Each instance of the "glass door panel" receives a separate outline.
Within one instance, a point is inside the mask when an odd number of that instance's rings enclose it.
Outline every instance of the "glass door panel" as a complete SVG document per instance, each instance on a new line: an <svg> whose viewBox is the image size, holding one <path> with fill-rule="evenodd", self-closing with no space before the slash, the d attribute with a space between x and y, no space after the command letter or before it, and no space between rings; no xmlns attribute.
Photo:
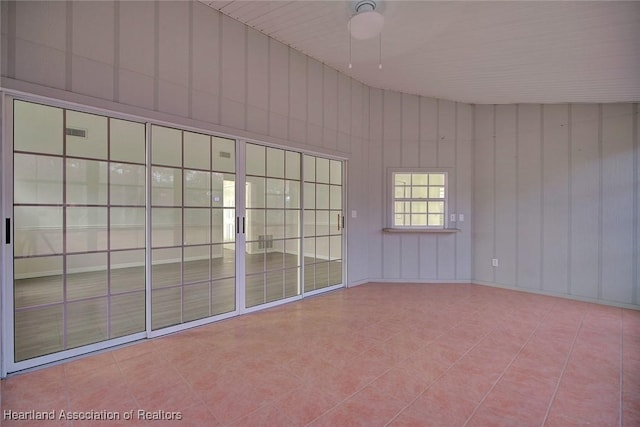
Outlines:
<svg viewBox="0 0 640 427"><path fill-rule="evenodd" d="M152 330L156 330L233 311L235 310L235 141L207 135L154 125L151 130L151 243L152 250L151 287Z"/></svg>
<svg viewBox="0 0 640 427"><path fill-rule="evenodd" d="M342 284L343 278L342 236L344 223L342 205L343 192L342 181L342 162L338 161L304 154L304 238L304 261L305 265L304 284L305 293L328 287Z"/></svg>
<svg viewBox="0 0 640 427"><path fill-rule="evenodd" d="M144 156L135 155L145 150L145 128L143 124L28 102L15 100L13 104L14 195L13 214L14 219L14 362L21 362L32 358L145 331L145 240ZM131 147L131 152L125 156L122 146Z"/></svg>
<svg viewBox="0 0 640 427"><path fill-rule="evenodd" d="M280 149L247 144L245 164L246 168L246 185L245 196L247 224L245 250L245 307L252 307L301 294L300 281L300 246L301 242L300 231L300 154Z"/></svg>

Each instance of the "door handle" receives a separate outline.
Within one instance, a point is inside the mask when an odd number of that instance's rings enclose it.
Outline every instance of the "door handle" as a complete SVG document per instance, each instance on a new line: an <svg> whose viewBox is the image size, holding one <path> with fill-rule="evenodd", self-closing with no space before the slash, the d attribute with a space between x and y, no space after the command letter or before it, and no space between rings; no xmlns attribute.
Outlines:
<svg viewBox="0 0 640 427"><path fill-rule="evenodd" d="M236 217L236 232L238 235L240 231L240 227L239 224L240 218L238 217Z"/></svg>
<svg viewBox="0 0 640 427"><path fill-rule="evenodd" d="M242 233L245 234L245 217L243 217L242 220Z"/></svg>
<svg viewBox="0 0 640 427"><path fill-rule="evenodd" d="M10 244L11 242L11 220L10 218L6 218L5 221L5 238L6 244Z"/></svg>
<svg viewBox="0 0 640 427"><path fill-rule="evenodd" d="M339 231L341 229L340 220L340 214L337 214L337 230Z"/></svg>

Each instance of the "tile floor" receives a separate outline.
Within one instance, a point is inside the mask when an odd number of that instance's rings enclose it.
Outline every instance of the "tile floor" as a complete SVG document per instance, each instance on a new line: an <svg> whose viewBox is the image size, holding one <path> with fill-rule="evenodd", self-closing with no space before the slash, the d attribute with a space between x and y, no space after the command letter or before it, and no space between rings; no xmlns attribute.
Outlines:
<svg viewBox="0 0 640 427"><path fill-rule="evenodd" d="M626 426L640 426L640 312L475 285L376 284L371 283L152 340L29 373L12 376L2 382L2 410L113 411L121 415L130 410L181 412L182 421L152 421L138 420L115 423L74 421L32 422L2 421L2 425L63 425L298 426Z"/></svg>

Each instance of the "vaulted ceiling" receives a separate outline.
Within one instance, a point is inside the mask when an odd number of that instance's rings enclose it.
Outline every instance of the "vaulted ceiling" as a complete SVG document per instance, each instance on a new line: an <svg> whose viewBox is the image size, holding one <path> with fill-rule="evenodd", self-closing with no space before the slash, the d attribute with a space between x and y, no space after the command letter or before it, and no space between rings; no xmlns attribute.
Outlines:
<svg viewBox="0 0 640 427"><path fill-rule="evenodd" d="M353 68L348 69L350 44L347 22L353 14L354 1L200 1L205 4L278 40L370 86L416 94L478 104L589 102L640 102L640 2L536 1L501 2L467 1L438 2L424 1L378 1L378 8L385 17L381 50L383 69L378 68L380 49L379 38L351 42Z"/></svg>

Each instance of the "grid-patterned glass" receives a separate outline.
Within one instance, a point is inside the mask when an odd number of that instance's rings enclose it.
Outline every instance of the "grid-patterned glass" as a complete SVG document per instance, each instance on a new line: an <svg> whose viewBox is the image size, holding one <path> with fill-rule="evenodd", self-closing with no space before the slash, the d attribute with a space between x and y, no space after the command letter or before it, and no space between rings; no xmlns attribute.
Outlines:
<svg viewBox="0 0 640 427"><path fill-rule="evenodd" d="M446 184L446 173L404 173L395 172L393 176L393 227L421 227L444 228L445 224Z"/></svg>
<svg viewBox="0 0 640 427"><path fill-rule="evenodd" d="M305 264L304 285L305 292L313 291L342 283L342 231L343 227L342 210L342 162L310 155L304 155L304 260Z"/></svg>
<svg viewBox="0 0 640 427"><path fill-rule="evenodd" d="M52 353L144 331L145 323L145 125L139 123L16 100L14 104L14 302L14 358L17 362Z"/></svg>
<svg viewBox="0 0 640 427"><path fill-rule="evenodd" d="M251 307L301 294L300 281L300 247L301 243L300 226L301 201L300 196L300 153L252 144L246 144L246 198L245 297L246 307Z"/></svg>
<svg viewBox="0 0 640 427"><path fill-rule="evenodd" d="M152 329L158 329L221 314L235 310L235 141L162 126L152 125L151 132L151 310Z"/></svg>

